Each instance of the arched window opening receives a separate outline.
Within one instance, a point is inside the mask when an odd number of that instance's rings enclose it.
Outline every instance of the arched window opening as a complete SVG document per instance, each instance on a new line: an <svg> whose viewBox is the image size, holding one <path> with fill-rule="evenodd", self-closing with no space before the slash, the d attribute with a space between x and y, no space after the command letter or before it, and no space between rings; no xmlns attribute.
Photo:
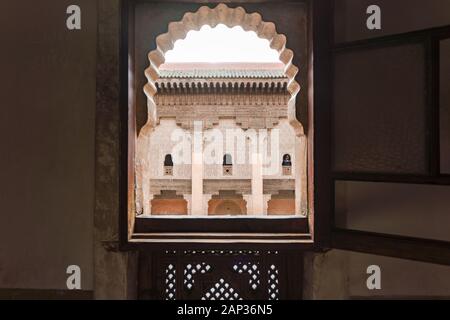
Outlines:
<svg viewBox="0 0 450 320"><path fill-rule="evenodd" d="M295 190L278 190L271 195L270 199L267 204L267 215L295 215Z"/></svg>
<svg viewBox="0 0 450 320"><path fill-rule="evenodd" d="M172 176L173 174L173 162L171 154L166 154L164 160L164 175L168 175Z"/></svg>
<svg viewBox="0 0 450 320"><path fill-rule="evenodd" d="M282 215L296 215L303 218L307 215L306 159L307 151L306 137L302 125L296 117L296 97L300 87L295 78L299 69L292 64L294 52L286 48L286 36L277 33L274 23L262 21L260 14L247 14L243 8L229 8L221 3L214 9L203 7L194 13L187 13L180 22L169 25L168 32L157 36L156 49L147 54L151 65L145 70L148 82L144 88L147 99L147 121L140 131L137 142L136 207L143 207L141 218L160 212L174 212L162 206L162 201L151 201L164 189L173 190L187 202L186 208L188 216L223 215L238 215L261 218L268 214L268 203L273 195L278 194L279 189L294 190L295 198L271 202L269 212ZM224 191L240 195L240 199L213 198ZM172 154L180 155L183 159L177 163L176 177L174 177ZM152 168L160 167L161 151L164 155L164 174ZM232 144L234 148L220 158L222 149ZM289 151L282 156L282 173L279 169L281 151ZM163 203L177 205L178 201L172 200ZM194 17L207 15L208 19L198 19ZM174 131L179 139L172 139ZM291 170L295 161L295 173Z"/></svg>
<svg viewBox="0 0 450 320"><path fill-rule="evenodd" d="M282 160L282 167L283 175L291 175L291 166L292 168L291 156L288 154L284 154Z"/></svg>
<svg viewBox="0 0 450 320"><path fill-rule="evenodd" d="M210 198L212 199L208 201L208 215L218 216L219 215L227 216L234 215L247 215L247 203L244 199L243 195L239 194L234 191L228 191L220 190Z"/></svg>
<svg viewBox="0 0 450 320"><path fill-rule="evenodd" d="M223 164L224 166L226 165L230 165L231 167L232 163L232 156L229 154L225 154L223 157Z"/></svg>
<svg viewBox="0 0 450 320"><path fill-rule="evenodd" d="M180 63L232 63L241 62L264 63L280 63L279 54L276 50L270 48L270 44L268 40L259 38L255 32L251 31L245 31L241 26L237 26L230 28L221 23L214 27L207 25L203 25L198 31L192 30L187 33L186 38L175 42L173 49L166 52L165 59L165 64Z"/></svg>
<svg viewBox="0 0 450 320"><path fill-rule="evenodd" d="M232 156L229 154L225 154L223 157L223 175L225 175L229 176L233 174L232 168L233 168L232 160Z"/></svg>

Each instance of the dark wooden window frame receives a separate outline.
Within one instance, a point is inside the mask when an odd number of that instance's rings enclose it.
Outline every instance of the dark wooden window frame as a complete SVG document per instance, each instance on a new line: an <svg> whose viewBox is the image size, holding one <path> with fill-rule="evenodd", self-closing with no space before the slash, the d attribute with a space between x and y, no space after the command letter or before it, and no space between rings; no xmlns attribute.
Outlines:
<svg viewBox="0 0 450 320"><path fill-rule="evenodd" d="M316 89L308 94L309 111L308 120L314 130L308 131L308 163L315 163L308 173L309 186L308 198L314 197L314 217L313 221L314 237L312 242L303 243L305 232L297 232L306 228L297 222L297 231L294 236L287 234L294 230L292 224L293 219L284 219L276 231L283 231L284 235L275 233L269 237L265 236L271 228L263 219L249 222L243 218L239 228L233 227L234 239L226 244L228 248L281 249L295 248L304 250L330 247L330 228L333 188L330 177L330 141L330 104L331 88L330 84L331 54L330 48L332 36L332 0L312 0L308 1L286 1L290 2L307 2L309 10L308 33L310 68L309 72L310 85ZM133 10L136 3L144 1L151 2L152 0L121 0L120 61L119 71L120 75L120 174L119 180L120 190L119 236L121 249L126 250L138 247L153 248L208 248L223 247L224 243L219 240L233 236L224 232L221 236L207 234L216 227L218 231L223 231L219 221L204 223L199 227L200 235L194 233L188 228L190 234L180 234L169 242L166 235L159 228L151 237L153 241L159 237L160 243L132 242L129 230L133 230L133 224L129 225L129 212L132 181L134 172L132 168L134 152L134 145L129 143L133 137L129 126L135 126L129 119L129 102L130 83L127 72L134 62L129 65L128 55L133 46L129 46L133 24ZM247 2L241 0L224 2L238 5ZM194 0L190 1L181 1L208 5L207 2ZM262 1L280 3L285 0ZM199 224L189 218L197 229ZM194 242L184 240L194 237ZM314 51L314 64L311 58ZM248 238L249 229L252 236Z"/></svg>
<svg viewBox="0 0 450 320"><path fill-rule="evenodd" d="M412 43L422 43L426 50L426 59L425 64L427 77L426 81L427 97L427 119L428 173L421 175L402 174L368 173L333 171L332 176L333 182L338 181L357 181L441 185L450 185L450 175L440 173L439 138L439 42L444 39L450 38L450 26L445 26L404 33L349 42L334 44L333 53L372 48ZM439 264L450 265L450 242L427 239L338 228L332 220L331 247L341 249L400 258L434 263ZM332 155L334 157L334 144ZM334 200L332 210L334 213Z"/></svg>

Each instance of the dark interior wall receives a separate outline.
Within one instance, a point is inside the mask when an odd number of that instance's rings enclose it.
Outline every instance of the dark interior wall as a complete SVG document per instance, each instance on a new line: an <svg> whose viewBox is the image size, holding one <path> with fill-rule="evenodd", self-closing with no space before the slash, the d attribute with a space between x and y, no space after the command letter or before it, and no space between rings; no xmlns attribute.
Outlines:
<svg viewBox="0 0 450 320"><path fill-rule="evenodd" d="M440 96L439 98L440 104L440 170L442 174L450 174L450 84L450 39L445 39L440 42L440 86L439 90Z"/></svg>
<svg viewBox="0 0 450 320"><path fill-rule="evenodd" d="M415 39L385 42L379 41L346 48L343 43L396 34L398 39L402 33L450 25L450 1L443 0L417 1L400 0L396 1L335 0L335 41L341 45L335 54L333 111L334 115L334 171L344 173L349 180L358 175L371 174L430 175L432 162L430 132L436 129L435 124L431 125L428 116L431 109L428 82L430 72L427 68L428 59L426 41ZM448 231L450 199L450 186L370 182L370 176L367 182L338 181L336 185L335 222L341 228L392 234L449 241ZM449 154L448 93L449 47L447 39L440 43L440 143L441 173L448 173ZM381 8L381 30L370 31L366 27L366 8L373 3ZM380 180L396 181L392 176Z"/></svg>
<svg viewBox="0 0 450 320"><path fill-rule="evenodd" d="M75 3L81 7L82 30L70 31L66 28L66 9L73 1L49 0L29 1L0 1L0 30L2 41L0 56L2 75L0 94L0 143L2 150L0 177L0 288L66 289L66 269L69 264L80 265L82 274L82 289L93 289L93 214L94 192L94 124L95 100L96 27L96 1L79 0Z"/></svg>
<svg viewBox="0 0 450 320"><path fill-rule="evenodd" d="M339 43L388 35L448 25L450 21L450 1L446 0L374 0L335 0L335 41ZM378 5L381 9L381 16L382 26L381 30L368 30L366 27L366 20L368 16L365 11L369 5Z"/></svg>
<svg viewBox="0 0 450 320"><path fill-rule="evenodd" d="M334 163L334 170L348 172L370 172L423 174L428 170L426 133L427 128L426 117L426 101L425 47L420 43L405 44L369 48L358 48L350 51L340 52L335 55L334 90L333 110L335 126L334 142L335 146Z"/></svg>

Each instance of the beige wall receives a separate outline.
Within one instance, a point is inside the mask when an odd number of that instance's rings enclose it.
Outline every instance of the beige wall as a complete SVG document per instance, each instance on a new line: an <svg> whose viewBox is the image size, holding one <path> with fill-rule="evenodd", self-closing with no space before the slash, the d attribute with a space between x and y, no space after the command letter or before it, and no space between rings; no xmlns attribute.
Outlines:
<svg viewBox="0 0 450 320"><path fill-rule="evenodd" d="M388 299L399 298L443 298L450 299L450 266L446 266L387 257L340 250L331 250L324 254L307 254L305 261L304 289L305 299L367 299L384 298ZM381 290L369 290L365 284L369 275L366 272L369 265L378 265L381 270Z"/></svg>
<svg viewBox="0 0 450 320"><path fill-rule="evenodd" d="M94 135L96 36L96 1L82 0L75 1L82 8L82 31L68 31L66 27L66 9L73 1L42 0L38 2L29 0L25 1L0 1L0 32L2 40L2 50L0 50L1 72L0 144L2 148L0 179L0 288L66 289L66 267L71 264L80 265L82 272L82 289L93 289L93 214L94 192Z"/></svg>
<svg viewBox="0 0 450 320"><path fill-rule="evenodd" d="M150 135L150 150L148 154L148 160L150 164L150 179L174 179L191 179L191 146L189 134L185 134L181 127L177 126L174 119L163 119ZM173 176L169 177L164 175L164 159L166 154L172 154L172 158L174 163ZM174 147L182 145L183 147L176 148ZM172 152L176 149L176 153Z"/></svg>

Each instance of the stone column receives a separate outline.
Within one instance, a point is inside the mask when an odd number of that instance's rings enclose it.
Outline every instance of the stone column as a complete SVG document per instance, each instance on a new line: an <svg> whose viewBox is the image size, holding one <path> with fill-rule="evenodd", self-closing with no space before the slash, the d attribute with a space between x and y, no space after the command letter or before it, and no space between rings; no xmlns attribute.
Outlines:
<svg viewBox="0 0 450 320"><path fill-rule="evenodd" d="M154 195L152 194L147 194L144 198L145 202L144 203L143 209L144 207L143 214L143 215L147 216L151 216L151 212L152 208L151 202L154 198Z"/></svg>
<svg viewBox="0 0 450 320"><path fill-rule="evenodd" d="M191 210L192 202L192 196L189 194L184 194L183 197L184 199L187 203L187 214L190 215L191 215L192 209Z"/></svg>
<svg viewBox="0 0 450 320"><path fill-rule="evenodd" d="M119 191L118 176L121 152L119 144L120 138L118 123L120 106L117 91L110 88L119 88L119 72L116 66L119 65L120 13L121 3L117 0L98 0L97 5L98 25L97 48L97 103L95 116L96 120L96 145L95 196L94 229L93 261L94 271L94 299L137 299L138 256L136 252L130 251L125 252L119 251L119 216L121 212L119 204Z"/></svg>
<svg viewBox="0 0 450 320"><path fill-rule="evenodd" d="M203 210L203 142L202 125L202 121L194 121L194 127L192 143L192 188L191 215L202 215L207 214Z"/></svg>
<svg viewBox="0 0 450 320"><path fill-rule="evenodd" d="M212 196L211 194L204 194L203 197L203 212L206 216L208 214L209 202L211 200Z"/></svg>
<svg viewBox="0 0 450 320"><path fill-rule="evenodd" d="M244 200L246 201L247 215L252 215L253 211L252 200L252 195L250 194L244 194L243 197Z"/></svg>
<svg viewBox="0 0 450 320"><path fill-rule="evenodd" d="M136 214L151 215L151 206L150 202L153 198L149 198L151 191L150 166L150 162L147 158L148 151L150 146L150 136L141 136L139 142L139 148L136 149L136 153L135 157L136 161L135 170L136 210Z"/></svg>
<svg viewBox="0 0 450 320"><path fill-rule="evenodd" d="M270 194L265 194L263 195L264 199L264 207L263 214L266 215L268 214L268 205L272 195Z"/></svg>
<svg viewBox="0 0 450 320"><path fill-rule="evenodd" d="M136 216L144 214L143 199L142 191L142 187L138 186L137 182L136 184L136 188L135 199L136 199L135 206L135 212Z"/></svg>
<svg viewBox="0 0 450 320"><path fill-rule="evenodd" d="M252 155L252 179L251 183L252 191L252 211L247 213L253 215L262 215L264 210L263 187L263 181L262 154L258 152L254 152Z"/></svg>
<svg viewBox="0 0 450 320"><path fill-rule="evenodd" d="M296 138L295 149L294 173L295 179L295 215L307 216L307 172L306 168L307 158L307 140L305 135Z"/></svg>
<svg viewBox="0 0 450 320"><path fill-rule="evenodd" d="M136 203L136 215L151 215L151 206L150 202L152 198L149 198L150 192L150 178L148 172L148 166L146 160L139 160L136 166L136 191L135 195Z"/></svg>
<svg viewBox="0 0 450 320"><path fill-rule="evenodd" d="M350 254L348 251L334 250L334 249L325 253L305 252L304 257L303 286L303 299L308 300L345 299L349 299L350 284L349 275L349 266Z"/></svg>

